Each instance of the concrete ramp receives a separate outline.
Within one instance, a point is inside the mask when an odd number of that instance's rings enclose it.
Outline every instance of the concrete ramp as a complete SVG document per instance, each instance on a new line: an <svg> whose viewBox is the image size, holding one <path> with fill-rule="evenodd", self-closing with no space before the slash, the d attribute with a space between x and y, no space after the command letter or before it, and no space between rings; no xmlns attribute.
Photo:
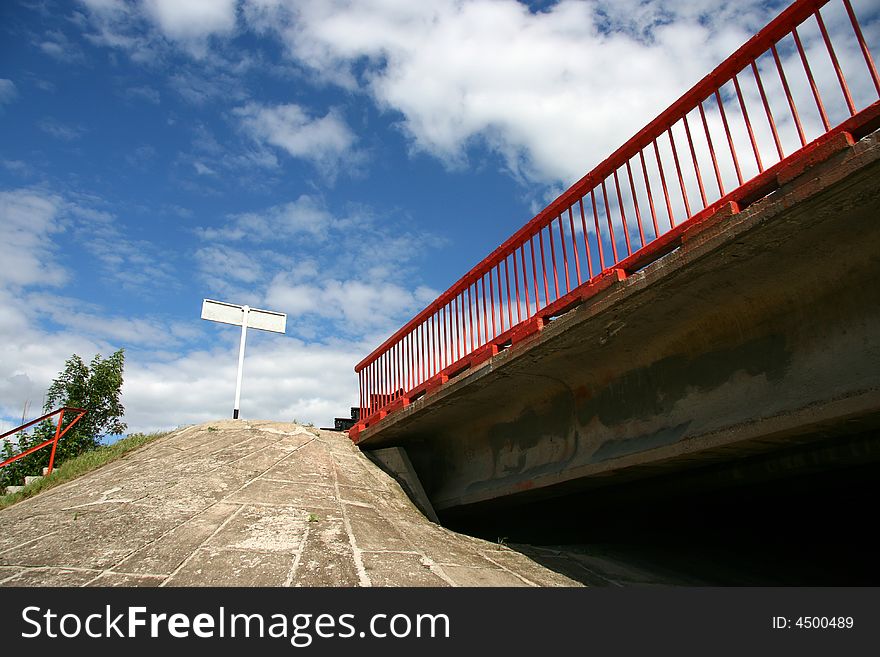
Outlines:
<svg viewBox="0 0 880 657"><path fill-rule="evenodd" d="M576 582L543 567L508 547L457 534L425 519L395 481L362 455L345 434L296 425L261 421L225 420L181 429L98 470L0 511L0 584L7 586L578 586Z"/></svg>

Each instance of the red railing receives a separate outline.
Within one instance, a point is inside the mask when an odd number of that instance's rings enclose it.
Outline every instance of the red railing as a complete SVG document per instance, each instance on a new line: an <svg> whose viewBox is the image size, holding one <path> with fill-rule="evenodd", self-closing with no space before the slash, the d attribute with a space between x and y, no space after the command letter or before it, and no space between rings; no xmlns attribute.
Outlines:
<svg viewBox="0 0 880 657"><path fill-rule="evenodd" d="M63 407L42 416L7 432L0 436L0 440L4 440L8 437L26 429L53 416L58 415L57 425L54 437L28 449L27 450L0 463L1 468L47 446L52 445L52 449L46 474L51 474L58 442L87 412L87 410L73 407ZM75 418L62 430L62 424L65 412L73 412L77 414Z"/></svg>
<svg viewBox="0 0 880 657"><path fill-rule="evenodd" d="M779 172L837 133L873 124L880 113L880 78L850 0L798 0L592 171L576 183L356 366L359 380L361 419L349 432L353 440L365 428L525 336L540 330L547 321L675 248L684 228L727 206L733 211L773 190Z"/></svg>

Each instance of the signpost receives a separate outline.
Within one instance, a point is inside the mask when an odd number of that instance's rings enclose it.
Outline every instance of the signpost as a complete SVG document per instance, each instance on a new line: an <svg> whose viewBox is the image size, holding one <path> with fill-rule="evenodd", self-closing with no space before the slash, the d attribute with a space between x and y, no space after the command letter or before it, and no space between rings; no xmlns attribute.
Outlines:
<svg viewBox="0 0 880 657"><path fill-rule="evenodd" d="M246 305L239 305L207 299L203 300L201 318L207 320L234 325L241 326L241 334L233 418L238 420L240 409L240 397L245 346L247 329L251 328L284 334L286 330L286 314L277 312L252 308Z"/></svg>

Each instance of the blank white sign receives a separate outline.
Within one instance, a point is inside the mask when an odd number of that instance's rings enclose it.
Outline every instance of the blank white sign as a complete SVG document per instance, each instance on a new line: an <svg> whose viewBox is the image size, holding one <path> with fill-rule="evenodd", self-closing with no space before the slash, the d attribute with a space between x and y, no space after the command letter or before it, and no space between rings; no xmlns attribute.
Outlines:
<svg viewBox="0 0 880 657"><path fill-rule="evenodd" d="M244 307L240 305L217 301L204 298L201 318L212 321L240 326L243 322ZM286 314L277 312L253 308L249 308L247 324L249 328L281 333L286 333Z"/></svg>

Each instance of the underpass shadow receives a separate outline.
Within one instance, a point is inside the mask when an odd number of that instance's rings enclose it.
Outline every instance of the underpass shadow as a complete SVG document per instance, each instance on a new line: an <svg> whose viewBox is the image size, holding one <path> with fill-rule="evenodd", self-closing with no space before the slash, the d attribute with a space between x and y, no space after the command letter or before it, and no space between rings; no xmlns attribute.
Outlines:
<svg viewBox="0 0 880 657"><path fill-rule="evenodd" d="M880 488L878 464L871 464L716 490L677 491L673 496L659 493L656 486L620 495L573 495L510 507L440 516L446 528L502 544L545 567L589 586L877 586L880 582L873 528Z"/></svg>

